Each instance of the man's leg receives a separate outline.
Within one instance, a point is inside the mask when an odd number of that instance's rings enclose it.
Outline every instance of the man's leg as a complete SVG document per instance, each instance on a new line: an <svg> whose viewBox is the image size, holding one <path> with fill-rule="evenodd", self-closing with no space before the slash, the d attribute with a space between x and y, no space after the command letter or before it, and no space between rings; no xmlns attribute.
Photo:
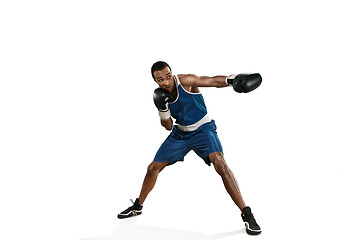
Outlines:
<svg viewBox="0 0 360 240"><path fill-rule="evenodd" d="M227 191L236 205L237 205L242 212L245 207L245 203L240 192L240 190L236 180L232 172L227 165L224 159L223 153L221 152L214 152L209 155L210 162L211 161L212 162L216 171L221 177Z"/></svg>
<svg viewBox="0 0 360 240"><path fill-rule="evenodd" d="M143 182L142 188L139 197L139 204L142 206L146 198L150 192L153 188L156 182L158 174L168 165L168 162L158 162L154 161L148 166L147 171L145 178Z"/></svg>
<svg viewBox="0 0 360 240"><path fill-rule="evenodd" d="M261 228L257 223L251 211L250 207L246 206L241 194L236 180L232 172L228 167L224 159L222 152L214 152L209 155L210 160L221 177L227 191L235 203L240 209L242 213L242 218L245 223L247 233L253 235L257 235L261 233Z"/></svg>
<svg viewBox="0 0 360 240"><path fill-rule="evenodd" d="M147 196L154 186L158 175L168 164L168 162L157 162L153 161L148 167L146 175L143 184L140 194L139 198L136 199L132 206L131 206L119 214L118 215L118 219L122 219L142 214L142 206Z"/></svg>

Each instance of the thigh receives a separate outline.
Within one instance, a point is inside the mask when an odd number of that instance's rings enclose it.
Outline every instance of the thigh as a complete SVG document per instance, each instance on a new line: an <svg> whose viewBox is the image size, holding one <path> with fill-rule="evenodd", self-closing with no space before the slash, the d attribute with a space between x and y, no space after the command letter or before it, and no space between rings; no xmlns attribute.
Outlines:
<svg viewBox="0 0 360 240"><path fill-rule="evenodd" d="M176 139L171 136L168 136L167 138L160 147L157 152L154 158L155 163L156 162L168 162L170 166L171 165L179 161L184 161L184 156L189 152L189 148L187 146L187 142L186 140L182 140Z"/></svg>
<svg viewBox="0 0 360 240"><path fill-rule="evenodd" d="M210 165L211 162L209 158L209 155L214 152L223 152L223 149L220 141L217 135L216 130L216 126L214 122L214 121L211 122L205 125L203 129L191 139L191 143L190 148L195 151L195 153L199 156L204 160L206 164Z"/></svg>

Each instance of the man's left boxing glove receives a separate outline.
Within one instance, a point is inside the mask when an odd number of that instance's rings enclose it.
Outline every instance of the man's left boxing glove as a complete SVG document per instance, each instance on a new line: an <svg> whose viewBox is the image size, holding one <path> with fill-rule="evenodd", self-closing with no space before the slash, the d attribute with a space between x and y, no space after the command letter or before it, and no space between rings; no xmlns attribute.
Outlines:
<svg viewBox="0 0 360 240"><path fill-rule="evenodd" d="M170 96L169 92L161 88L156 88L153 94L153 98L155 105L158 109L159 115L162 120L166 120L170 118L171 116L170 110L168 106L168 103L171 96Z"/></svg>
<svg viewBox="0 0 360 240"><path fill-rule="evenodd" d="M250 92L254 90L261 85L262 79L261 75L258 73L255 73L251 74L233 74L226 78L226 81L228 85L232 85L234 90L237 92L242 93L246 93Z"/></svg>

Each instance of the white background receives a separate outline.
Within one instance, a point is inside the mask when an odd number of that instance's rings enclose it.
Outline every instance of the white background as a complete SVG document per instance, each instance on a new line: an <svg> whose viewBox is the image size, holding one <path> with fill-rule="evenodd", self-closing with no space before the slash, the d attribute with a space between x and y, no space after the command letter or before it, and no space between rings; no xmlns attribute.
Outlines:
<svg viewBox="0 0 360 240"><path fill-rule="evenodd" d="M167 168L159 175L157 184L145 203L143 216L121 221L115 216L131 204L129 200L137 197L148 165L162 142L168 134L160 125L151 95L156 86L150 75L150 66L157 60L167 61L175 73L193 73L201 76L259 71L263 77L263 84L253 93L237 94L230 88L202 90L210 114L216 121L228 164L236 176L247 205L251 206L263 233L256 239L288 239L325 238L358 239L359 205L358 174L360 123L359 110L359 12L354 1L175 1L5 1L0 2L0 187L0 239L76 239L85 240L134 239L247 239L240 213L227 194L219 177L212 167L208 167L193 153L189 153L184 162Z"/></svg>

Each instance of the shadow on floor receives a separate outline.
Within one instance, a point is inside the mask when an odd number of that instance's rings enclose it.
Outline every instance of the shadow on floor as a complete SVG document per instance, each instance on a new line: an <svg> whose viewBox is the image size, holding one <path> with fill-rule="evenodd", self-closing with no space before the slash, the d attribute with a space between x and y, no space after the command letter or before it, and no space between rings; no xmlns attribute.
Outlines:
<svg viewBox="0 0 360 240"><path fill-rule="evenodd" d="M136 224L137 219L136 217L122 220L114 227L114 231L112 235L102 236L92 238L88 238L80 239L78 240L119 240L123 239L130 240L154 239L159 240L185 240L216 240L225 238L236 235L245 233L245 229L234 231L215 234L205 236L203 233L190 230L182 230L162 228L161 227L145 226Z"/></svg>

